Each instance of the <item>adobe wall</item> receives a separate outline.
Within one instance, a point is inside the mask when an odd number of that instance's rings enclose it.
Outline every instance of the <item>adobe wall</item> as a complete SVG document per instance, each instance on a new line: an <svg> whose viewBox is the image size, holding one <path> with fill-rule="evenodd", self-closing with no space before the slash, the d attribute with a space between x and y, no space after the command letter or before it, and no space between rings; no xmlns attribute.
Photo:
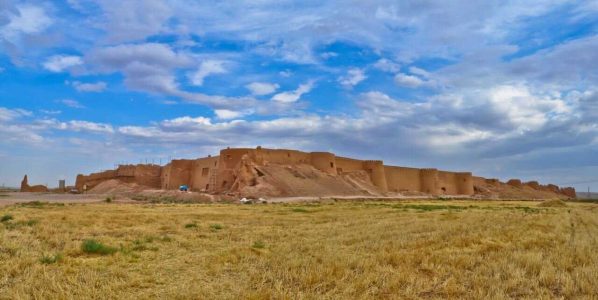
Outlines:
<svg viewBox="0 0 598 300"><path fill-rule="evenodd" d="M317 169L323 172L333 175L337 175L335 155L331 153L327 152L310 152L310 158L311 164Z"/></svg>
<svg viewBox="0 0 598 300"><path fill-rule="evenodd" d="M167 165L163 169L161 176L161 189L178 189L182 185L189 185L192 171L192 167L194 160L182 159L177 160L173 160Z"/></svg>
<svg viewBox="0 0 598 300"><path fill-rule="evenodd" d="M259 164L269 163L286 164L294 165L301 164L309 164L311 159L310 154L305 152L295 150L279 149L272 149L256 148L258 149L253 149L256 157L259 158L255 161ZM259 162L261 158L262 162Z"/></svg>
<svg viewBox="0 0 598 300"><path fill-rule="evenodd" d="M471 172L456 172L438 171L437 194L458 195L470 195L474 194L473 182L473 178Z"/></svg>
<svg viewBox="0 0 598 300"><path fill-rule="evenodd" d="M337 173L348 172L359 171L363 170L363 160L354 159L350 158L336 156L335 159L336 164L337 168Z"/></svg>
<svg viewBox="0 0 598 300"><path fill-rule="evenodd" d="M88 175L83 175L81 174L77 175L76 180L75 187L80 191L84 191L84 186L86 186L88 190L94 187L102 182L108 180L117 178L117 170L108 170L106 171L96 173L92 173Z"/></svg>
<svg viewBox="0 0 598 300"><path fill-rule="evenodd" d="M368 173L373 184L377 187L383 192L389 191L388 189L385 171L383 163L381 160L367 160L363 162L363 167Z"/></svg>
<svg viewBox="0 0 598 300"><path fill-rule="evenodd" d="M211 182L211 178L215 178L218 168L218 164L220 159L220 156L201 158L193 161L191 168L191 173L189 181L189 185L192 191L208 191L214 189L215 187L209 185L214 185L217 183L215 181Z"/></svg>
<svg viewBox="0 0 598 300"><path fill-rule="evenodd" d="M161 175L162 167L158 165L143 165L142 164L134 166L134 182L138 184L150 187L157 189L161 189Z"/></svg>
<svg viewBox="0 0 598 300"><path fill-rule="evenodd" d="M420 191L425 193L434 195L438 194L438 171L439 170L430 168L428 169L420 169L420 180L421 184Z"/></svg>
<svg viewBox="0 0 598 300"><path fill-rule="evenodd" d="M386 177L388 189L390 191L398 192L411 191L421 191L420 169L404 167L390 166L384 166Z"/></svg>
<svg viewBox="0 0 598 300"><path fill-rule="evenodd" d="M452 172L438 171L438 181L437 185L438 191L436 192L440 194L455 195L459 194L457 184L457 174Z"/></svg>
<svg viewBox="0 0 598 300"><path fill-rule="evenodd" d="M47 187L43 185L38 185L30 186L28 182L28 177L29 176L25 175L21 183L20 192L47 192L49 191Z"/></svg>

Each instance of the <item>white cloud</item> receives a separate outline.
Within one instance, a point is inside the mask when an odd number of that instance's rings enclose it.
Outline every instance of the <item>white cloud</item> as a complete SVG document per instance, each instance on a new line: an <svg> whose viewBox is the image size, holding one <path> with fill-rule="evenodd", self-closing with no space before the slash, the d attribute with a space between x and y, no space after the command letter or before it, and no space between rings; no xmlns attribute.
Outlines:
<svg viewBox="0 0 598 300"><path fill-rule="evenodd" d="M280 70L279 75L286 78L292 77L291 76L294 74L289 70L283 70L285 71L281 71Z"/></svg>
<svg viewBox="0 0 598 300"><path fill-rule="evenodd" d="M49 57L43 64L43 67L48 70L52 72L61 72L65 70L75 66L82 65L83 62L80 56L72 56L57 55Z"/></svg>
<svg viewBox="0 0 598 300"><path fill-rule="evenodd" d="M251 83L246 85L245 87L254 95L260 96L264 95L268 95L273 93L279 88L278 84L263 82L253 82Z"/></svg>
<svg viewBox="0 0 598 300"><path fill-rule="evenodd" d="M247 110L241 111L225 109L215 109L214 112L217 118L222 120L237 119L244 116L249 115L253 113L251 110Z"/></svg>
<svg viewBox="0 0 598 300"><path fill-rule="evenodd" d="M85 83L77 81L72 81L72 85L77 91L84 92L100 92L104 91L107 87L107 83L100 81L101 82L91 83Z"/></svg>
<svg viewBox="0 0 598 300"><path fill-rule="evenodd" d="M411 88L416 88L424 84L425 82L417 76L405 74L404 73L400 73L396 75L394 79L397 84L403 86Z"/></svg>
<svg viewBox="0 0 598 300"><path fill-rule="evenodd" d="M17 12L8 16L9 22L5 27L0 29L0 35L4 35L12 39L16 34L34 34L42 32L53 24L53 20L47 16L45 10L41 7L26 4L24 5L17 6Z"/></svg>
<svg viewBox="0 0 598 300"><path fill-rule="evenodd" d="M216 74L223 74L229 72L224 66L226 62L218 60L206 60L202 61L197 71L189 75L189 78L192 84L198 86L202 86L205 78L211 75Z"/></svg>
<svg viewBox="0 0 598 300"><path fill-rule="evenodd" d="M379 59L373 66L375 68L386 72L395 73L400 71L400 65L392 61L385 58L381 58L383 59Z"/></svg>
<svg viewBox="0 0 598 300"><path fill-rule="evenodd" d="M50 110L42 109L38 111L40 112L47 115L57 115L62 113L62 111L58 110Z"/></svg>
<svg viewBox="0 0 598 300"><path fill-rule="evenodd" d="M59 101L59 102L69 107L74 108L84 108L84 106L77 101L72 99L63 99Z"/></svg>
<svg viewBox="0 0 598 300"><path fill-rule="evenodd" d="M311 91L313 87L313 81L309 81L309 82L300 85L297 89L293 91L289 91L276 94L272 97L272 100L275 101L283 103L290 103L298 101L300 99L302 95L307 93Z"/></svg>
<svg viewBox="0 0 598 300"><path fill-rule="evenodd" d="M87 121L73 120L67 123L67 129L74 131L86 131L102 133L113 133L114 131L113 127L108 124L91 122Z"/></svg>
<svg viewBox="0 0 598 300"><path fill-rule="evenodd" d="M346 76L343 76L338 79L339 83L346 87L352 87L356 85L367 78L363 69L353 68L349 69Z"/></svg>
<svg viewBox="0 0 598 300"><path fill-rule="evenodd" d="M413 74L418 75L423 78L428 78L430 77L430 73L423 69L413 66L409 68L409 72Z"/></svg>
<svg viewBox="0 0 598 300"><path fill-rule="evenodd" d="M96 2L103 10L103 22L99 24L108 34L107 39L112 42L138 41L143 39L148 36L157 34L168 30L166 24L173 15L173 7L175 3L170 4L166 2L157 0L131 1L109 0L100 0Z"/></svg>
<svg viewBox="0 0 598 300"><path fill-rule="evenodd" d="M184 126L188 126L193 125L191 126L204 125L211 125L211 121L209 118L201 117L195 117L195 118L187 116L183 116L185 117L181 117L161 122L161 126L165 127L166 128L172 127L173 128Z"/></svg>
<svg viewBox="0 0 598 300"><path fill-rule="evenodd" d="M26 116L31 116L32 112L26 110L20 109L10 109L2 107L0 107L0 122L5 122L10 121Z"/></svg>

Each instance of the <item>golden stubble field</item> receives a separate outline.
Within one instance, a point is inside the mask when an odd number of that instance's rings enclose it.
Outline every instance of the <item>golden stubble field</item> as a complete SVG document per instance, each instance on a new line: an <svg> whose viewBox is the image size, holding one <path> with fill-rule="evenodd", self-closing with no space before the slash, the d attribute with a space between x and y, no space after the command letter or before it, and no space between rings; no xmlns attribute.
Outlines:
<svg viewBox="0 0 598 300"><path fill-rule="evenodd" d="M0 298L13 299L27 298L48 299L130 298L269 299L480 298L595 298L598 294L598 204L568 203L566 207L539 207L537 202L427 201L355 201L312 204L196 204L43 204L13 205L0 208Z"/></svg>

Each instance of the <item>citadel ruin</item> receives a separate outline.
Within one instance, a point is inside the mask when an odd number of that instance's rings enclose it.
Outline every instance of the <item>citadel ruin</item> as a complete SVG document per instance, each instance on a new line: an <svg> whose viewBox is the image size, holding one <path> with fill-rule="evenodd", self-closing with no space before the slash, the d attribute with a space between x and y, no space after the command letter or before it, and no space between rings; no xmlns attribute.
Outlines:
<svg viewBox="0 0 598 300"><path fill-rule="evenodd" d="M104 182L111 180L143 186L149 189L178 190L180 186L185 185L192 191L214 194L232 194L246 196L282 196L361 195L391 195L396 194L419 195L452 195L471 196L491 191L496 187L506 187L514 189L527 189L564 198L575 198L575 189L568 187L564 189L552 184L542 185L534 181L524 183L516 179L503 183L496 179L488 179L473 176L471 172L454 172L428 168L423 169L386 165L380 160L362 160L338 156L328 152L307 152L283 149L258 148L230 148L222 149L218 156L211 156L195 159L176 159L164 166L150 164L122 165L115 169L87 175L77 175L75 187L80 191L90 190Z"/></svg>

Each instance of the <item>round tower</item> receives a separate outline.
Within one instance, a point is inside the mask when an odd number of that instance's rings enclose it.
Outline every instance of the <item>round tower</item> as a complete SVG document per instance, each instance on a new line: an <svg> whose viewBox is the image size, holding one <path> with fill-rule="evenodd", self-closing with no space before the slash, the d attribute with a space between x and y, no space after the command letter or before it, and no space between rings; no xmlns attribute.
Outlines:
<svg viewBox="0 0 598 300"><path fill-rule="evenodd" d="M335 175L337 174L335 156L333 153L325 152L311 152L310 154L311 164L317 169L321 171L326 173Z"/></svg>
<svg viewBox="0 0 598 300"><path fill-rule="evenodd" d="M438 180L438 170L436 169L421 169L420 172L420 180L421 184L420 191L425 193L434 195L438 194L437 184Z"/></svg>
<svg viewBox="0 0 598 300"><path fill-rule="evenodd" d="M457 193L460 195L472 195L474 194L474 190L472 173L470 172L458 172L460 173L456 173L456 179Z"/></svg>
<svg viewBox="0 0 598 300"><path fill-rule="evenodd" d="M363 169L369 173L372 183L377 187L384 192L388 191L387 183L386 178L383 162L379 160L364 160L363 163Z"/></svg>

